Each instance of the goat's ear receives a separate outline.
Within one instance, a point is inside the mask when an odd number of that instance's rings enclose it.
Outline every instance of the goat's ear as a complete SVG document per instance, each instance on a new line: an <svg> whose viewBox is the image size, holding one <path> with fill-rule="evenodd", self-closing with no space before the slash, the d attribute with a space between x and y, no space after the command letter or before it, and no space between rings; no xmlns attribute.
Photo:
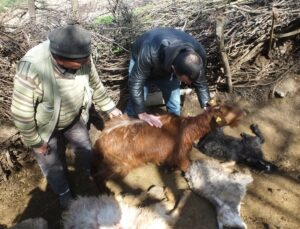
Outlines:
<svg viewBox="0 0 300 229"><path fill-rule="evenodd" d="M238 121L242 115L242 111L231 106L227 105L220 105L212 107L212 109L216 123L220 126L228 125L233 126L237 126Z"/></svg>
<svg viewBox="0 0 300 229"><path fill-rule="evenodd" d="M224 118L226 121L225 122L232 127L234 127L238 126L238 123L240 119L244 116L244 112L240 110L236 110L229 112Z"/></svg>

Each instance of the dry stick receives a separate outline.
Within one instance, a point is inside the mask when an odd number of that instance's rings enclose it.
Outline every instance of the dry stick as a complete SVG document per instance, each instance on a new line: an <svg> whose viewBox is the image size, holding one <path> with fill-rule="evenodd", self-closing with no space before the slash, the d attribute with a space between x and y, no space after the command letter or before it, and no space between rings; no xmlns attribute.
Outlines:
<svg viewBox="0 0 300 229"><path fill-rule="evenodd" d="M11 135L3 141L1 142L0 143L1 148L2 147L14 137L17 135L21 134L20 133L18 130L17 132Z"/></svg>
<svg viewBox="0 0 300 229"><path fill-rule="evenodd" d="M125 51L129 53L129 50L125 48L116 42L111 39L104 36L100 34L96 34L96 36L98 36L110 42L111 42L116 45L123 49Z"/></svg>
<svg viewBox="0 0 300 229"><path fill-rule="evenodd" d="M180 29L183 31L185 31L187 25L188 19L185 19L185 22L182 28Z"/></svg>
<svg viewBox="0 0 300 229"><path fill-rule="evenodd" d="M0 162L0 177L1 177L5 180L3 181L7 181L8 180L7 175L2 167L2 165Z"/></svg>
<svg viewBox="0 0 300 229"><path fill-rule="evenodd" d="M254 57L260 52L261 52L264 42L261 42L257 44L253 49L246 53L232 65L234 66L233 71L233 72L237 72L240 68L240 66L244 63L248 61Z"/></svg>
<svg viewBox="0 0 300 229"><path fill-rule="evenodd" d="M272 21L270 33L269 45L268 50L268 57L270 57L273 43L274 35L274 30L275 20L275 16L274 7L272 10Z"/></svg>
<svg viewBox="0 0 300 229"><path fill-rule="evenodd" d="M240 6L234 5L232 5L232 7L245 12L253 14L260 14L263 12L261 10L247 9Z"/></svg>
<svg viewBox="0 0 300 229"><path fill-rule="evenodd" d="M5 33L0 31L1 36L5 36L10 39L12 43L14 43L21 52L25 53L25 50L21 46L14 38L9 35Z"/></svg>
<svg viewBox="0 0 300 229"><path fill-rule="evenodd" d="M107 71L123 71L127 70L127 67L114 67L112 66L111 68L105 67L100 67L100 70L104 71L102 70Z"/></svg>
<svg viewBox="0 0 300 229"><path fill-rule="evenodd" d="M220 51L225 70L225 73L227 80L229 91L231 94L232 92L232 79L230 67L227 55L225 51L224 40L224 19L222 16L221 18L217 18L216 33L216 34L218 38Z"/></svg>
<svg viewBox="0 0 300 229"><path fill-rule="evenodd" d="M289 74L292 70L297 69L298 65L299 67L299 62L300 61L296 62L297 63L293 65L289 68L276 79L274 81L265 83L259 83L251 85L235 85L236 88L245 88L250 87L263 86L267 86L273 83L277 83L276 84L273 89L272 93L274 93L275 88L279 82L281 82L287 75L288 77L288 72Z"/></svg>
<svg viewBox="0 0 300 229"><path fill-rule="evenodd" d="M300 28L298 29L297 29L293 31L287 33L275 35L274 36L276 39L281 38L289 37L292 36L296 35L300 33Z"/></svg>

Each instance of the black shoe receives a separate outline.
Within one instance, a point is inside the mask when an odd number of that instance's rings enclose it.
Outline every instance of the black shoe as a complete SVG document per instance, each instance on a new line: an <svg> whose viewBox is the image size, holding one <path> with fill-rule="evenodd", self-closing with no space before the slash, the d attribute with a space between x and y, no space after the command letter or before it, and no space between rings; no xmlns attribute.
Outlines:
<svg viewBox="0 0 300 229"><path fill-rule="evenodd" d="M72 200L74 200L74 199L70 191L68 191L63 194L59 196L59 200L60 206L64 209L68 208L68 207Z"/></svg>

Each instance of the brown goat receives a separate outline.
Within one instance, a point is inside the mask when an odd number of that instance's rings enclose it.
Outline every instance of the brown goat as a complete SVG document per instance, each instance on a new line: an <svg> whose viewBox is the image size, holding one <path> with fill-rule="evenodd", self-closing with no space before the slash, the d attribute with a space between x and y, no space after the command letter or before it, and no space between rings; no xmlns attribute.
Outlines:
<svg viewBox="0 0 300 229"><path fill-rule="evenodd" d="M235 125L242 113L238 108L228 105L216 105L199 115L194 117L182 117L169 114L161 115L160 119L164 125L160 128L152 127L145 122L138 119L129 118L125 116L109 121L100 135L94 146L94 152L104 161L104 167L100 170L105 171L106 175L118 175L125 176L129 171L146 163L150 162L159 165L165 163L171 166L178 166L182 171L186 171L190 164L188 155L192 148L193 142L202 138L207 133L219 126L231 125Z"/></svg>

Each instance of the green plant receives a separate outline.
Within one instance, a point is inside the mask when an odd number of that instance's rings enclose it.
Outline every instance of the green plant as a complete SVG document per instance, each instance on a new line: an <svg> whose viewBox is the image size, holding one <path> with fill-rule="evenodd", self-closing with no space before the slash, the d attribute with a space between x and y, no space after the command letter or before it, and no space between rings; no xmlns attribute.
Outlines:
<svg viewBox="0 0 300 229"><path fill-rule="evenodd" d="M123 52L123 49L118 46L113 46L112 49L112 53L115 54L119 54Z"/></svg>
<svg viewBox="0 0 300 229"><path fill-rule="evenodd" d="M134 15L138 15L143 14L146 12L150 12L151 10L155 9L155 5L151 3L149 3L144 6L142 6L134 8L133 13Z"/></svg>
<svg viewBox="0 0 300 229"><path fill-rule="evenodd" d="M5 9L14 7L14 6L18 5L23 1L21 0L0 0L0 11L5 11Z"/></svg>
<svg viewBox="0 0 300 229"><path fill-rule="evenodd" d="M111 15L105 15L97 17L93 20L93 24L98 25L106 25L110 24L114 21L114 17Z"/></svg>

